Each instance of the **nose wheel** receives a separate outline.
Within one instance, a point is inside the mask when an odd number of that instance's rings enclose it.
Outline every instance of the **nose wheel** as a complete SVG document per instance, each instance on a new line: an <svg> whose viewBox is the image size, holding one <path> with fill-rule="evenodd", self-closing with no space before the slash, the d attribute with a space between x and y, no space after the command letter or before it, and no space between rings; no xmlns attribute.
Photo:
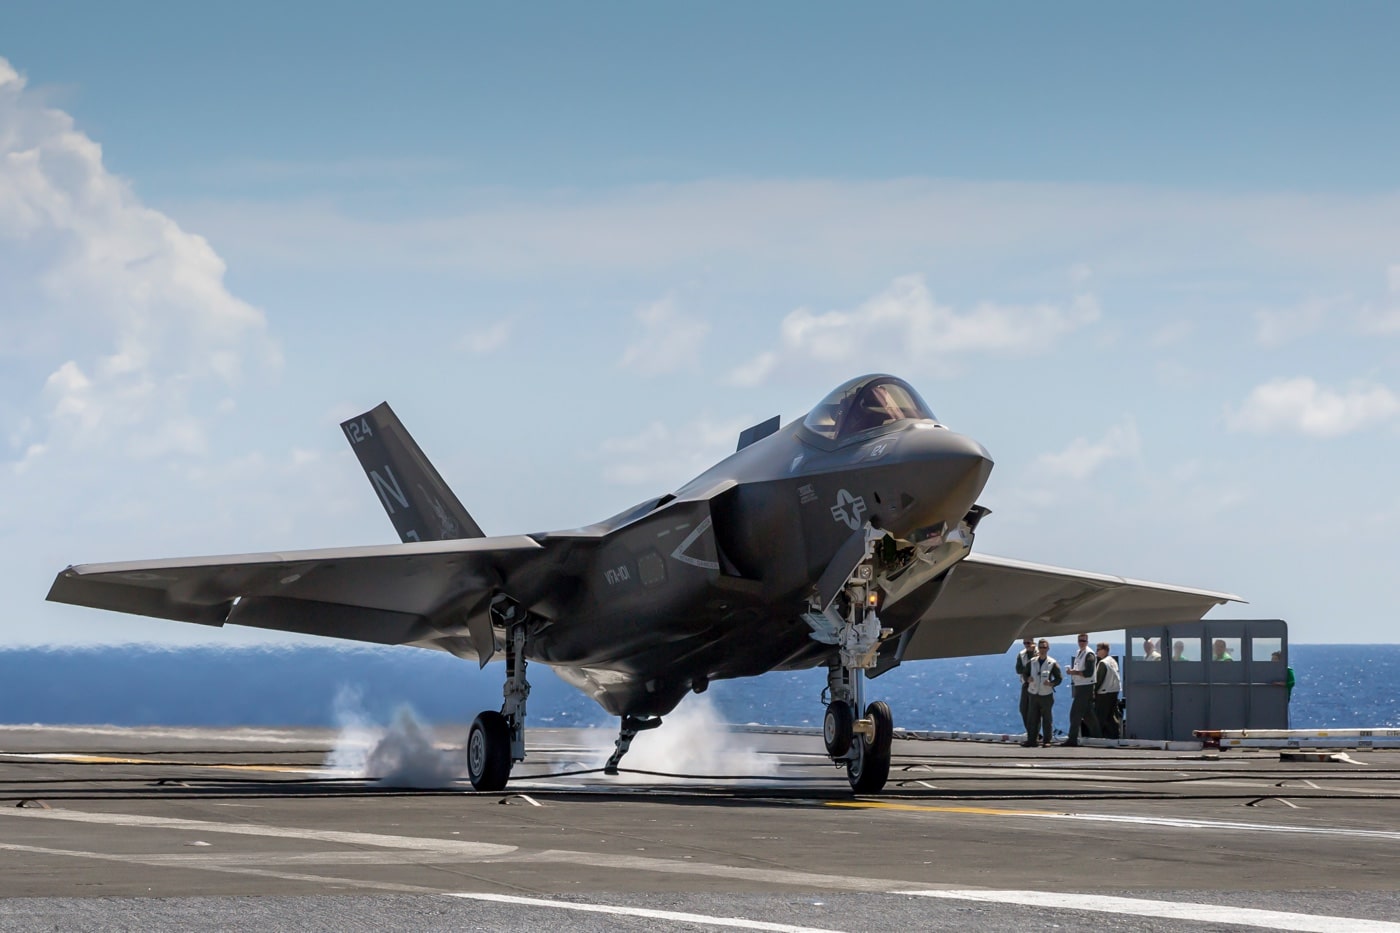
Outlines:
<svg viewBox="0 0 1400 933"><path fill-rule="evenodd" d="M890 770L893 723L891 710L884 701L874 701L866 709L866 719L872 727L869 734L863 731L853 739L846 762L848 779L853 791L859 794L877 794L886 784Z"/></svg>
<svg viewBox="0 0 1400 933"><path fill-rule="evenodd" d="M833 758L841 758L847 754L852 746L853 738L854 715L850 704L839 700L829 704L826 708L823 724L823 736L827 754Z"/></svg>

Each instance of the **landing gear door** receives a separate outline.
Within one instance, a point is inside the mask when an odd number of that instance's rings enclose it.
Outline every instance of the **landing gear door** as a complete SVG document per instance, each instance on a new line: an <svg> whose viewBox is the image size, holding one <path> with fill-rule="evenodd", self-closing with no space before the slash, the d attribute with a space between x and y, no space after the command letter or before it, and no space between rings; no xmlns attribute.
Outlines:
<svg viewBox="0 0 1400 933"><path fill-rule="evenodd" d="M881 644L875 665L866 671L866 676L871 679L897 667L901 664L904 652L918 626L916 622L916 625L906 630L897 638L890 639Z"/></svg>

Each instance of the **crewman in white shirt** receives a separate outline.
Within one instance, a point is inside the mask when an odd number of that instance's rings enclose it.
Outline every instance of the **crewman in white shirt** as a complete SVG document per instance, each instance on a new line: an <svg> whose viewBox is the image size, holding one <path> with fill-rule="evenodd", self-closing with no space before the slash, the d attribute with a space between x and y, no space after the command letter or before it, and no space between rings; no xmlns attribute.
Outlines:
<svg viewBox="0 0 1400 933"><path fill-rule="evenodd" d="M1089 737L1097 738L1101 735L1093 704L1096 657L1095 653L1089 646L1088 633L1081 633L1078 637L1078 651L1070 670L1072 689L1072 703L1067 738L1063 746L1078 747L1081 725Z"/></svg>
<svg viewBox="0 0 1400 933"><path fill-rule="evenodd" d="M1029 725L1039 724L1041 736L1040 746L1050 746L1053 738L1053 716L1054 688L1062 683L1063 677L1059 664L1048 655L1049 641L1041 638L1037 645L1037 655L1026 664L1027 677L1026 686L1030 710L1028 715ZM1023 745L1027 747L1036 747L1036 743L1033 728Z"/></svg>
<svg viewBox="0 0 1400 933"><path fill-rule="evenodd" d="M1035 642L1029 637L1024 637L1023 642L1023 649L1016 655L1015 670L1021 685L1019 703L1019 712L1028 743L1034 741L1037 725L1032 723L1029 713L1029 696L1027 690L1027 666L1036 654Z"/></svg>
<svg viewBox="0 0 1400 933"><path fill-rule="evenodd" d="M1116 660L1110 655L1108 642L1099 642L1096 647L1097 661L1095 677L1094 707L1098 723L1105 738L1116 740L1120 738L1119 693L1121 686L1120 674Z"/></svg>

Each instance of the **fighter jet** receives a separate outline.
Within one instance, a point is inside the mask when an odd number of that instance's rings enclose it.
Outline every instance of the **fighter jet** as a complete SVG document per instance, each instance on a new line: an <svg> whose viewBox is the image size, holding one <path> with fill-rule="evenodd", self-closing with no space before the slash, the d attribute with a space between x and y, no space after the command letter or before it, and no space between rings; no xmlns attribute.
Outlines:
<svg viewBox="0 0 1400 933"><path fill-rule="evenodd" d="M836 388L802 419L782 426L776 417L741 432L736 452L679 488L585 528L510 536L487 537L385 403L341 425L402 541L392 545L72 566L57 574L48 600L214 626L241 625L377 643L434 648L485 664L504 657L503 706L476 715L467 739L468 777L481 792L503 789L515 762L524 760L528 662L544 663L595 700L622 724L607 771L615 773L633 738L715 680L821 666L827 668L823 736L826 752L860 795L879 792L888 780L894 722L886 702L865 702L866 682L907 661L1000 652L1027 633L1038 636L1195 620L1234 595L1007 560L972 552L975 530L988 511L976 503L994 465L983 445L943 424L908 383L889 375L867 375Z"/></svg>

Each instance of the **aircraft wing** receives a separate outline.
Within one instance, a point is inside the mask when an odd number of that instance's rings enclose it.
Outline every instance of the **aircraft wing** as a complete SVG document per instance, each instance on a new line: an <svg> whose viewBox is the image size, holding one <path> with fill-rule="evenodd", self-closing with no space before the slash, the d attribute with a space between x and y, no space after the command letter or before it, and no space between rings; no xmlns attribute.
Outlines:
<svg viewBox="0 0 1400 933"><path fill-rule="evenodd" d="M903 654L903 661L982 654L999 654L1024 636L1042 637L1198 620L1214 606L1244 600L1231 594L1155 583L995 557L971 552L951 572L934 604L924 613Z"/></svg>
<svg viewBox="0 0 1400 933"><path fill-rule="evenodd" d="M492 650L481 640L479 620L487 618L487 602L506 576L544 555L547 549L530 536L506 536L358 547L71 566L57 575L47 598L52 601L215 626L229 623L385 644L417 644L472 658ZM470 622L477 621L478 642L473 645Z"/></svg>

